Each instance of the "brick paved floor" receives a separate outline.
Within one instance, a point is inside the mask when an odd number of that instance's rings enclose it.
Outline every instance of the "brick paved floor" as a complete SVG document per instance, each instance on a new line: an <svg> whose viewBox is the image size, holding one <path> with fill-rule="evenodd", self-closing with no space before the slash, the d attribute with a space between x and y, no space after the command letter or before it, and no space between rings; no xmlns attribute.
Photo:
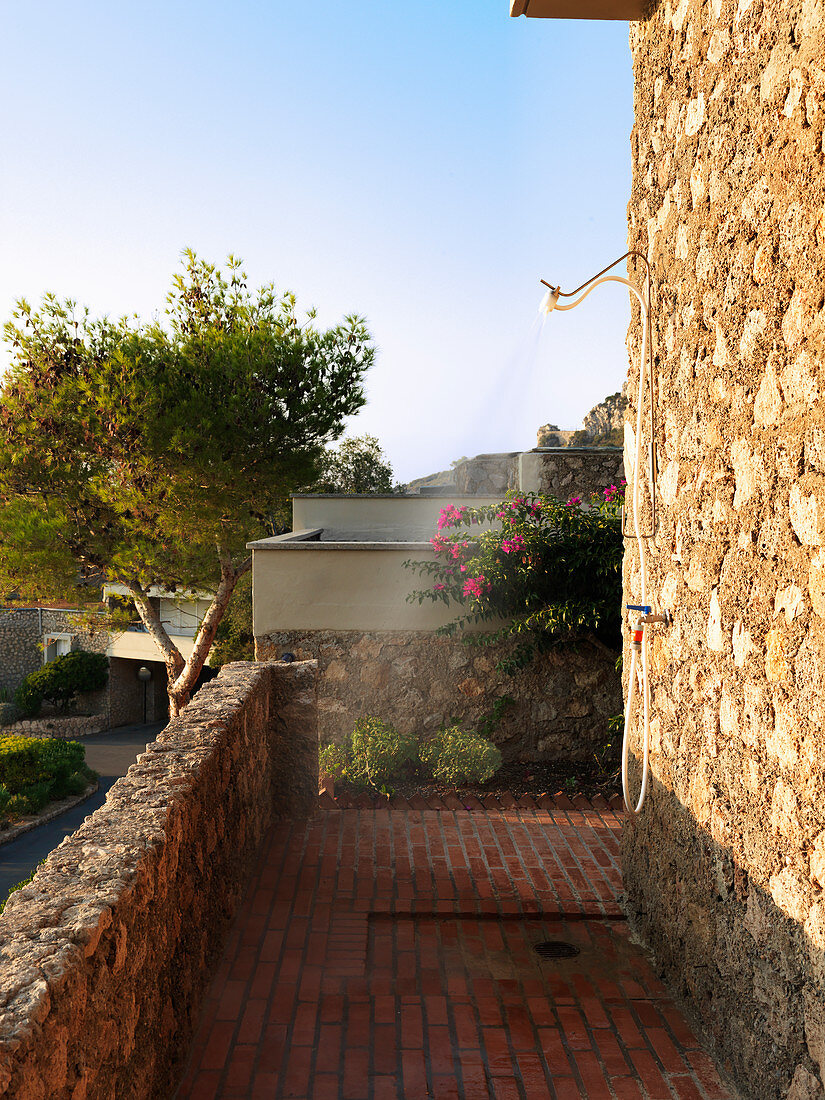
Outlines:
<svg viewBox="0 0 825 1100"><path fill-rule="evenodd" d="M608 810L503 813L347 810L320 814L310 822L276 827L268 840L207 999L178 1096L180 1100L289 1097L310 1100L544 1100L660 1098L719 1100L729 1097L711 1062L638 948L632 945L616 899L621 885L617 845L619 818ZM579 947L575 959L541 959L533 945L551 938Z"/></svg>

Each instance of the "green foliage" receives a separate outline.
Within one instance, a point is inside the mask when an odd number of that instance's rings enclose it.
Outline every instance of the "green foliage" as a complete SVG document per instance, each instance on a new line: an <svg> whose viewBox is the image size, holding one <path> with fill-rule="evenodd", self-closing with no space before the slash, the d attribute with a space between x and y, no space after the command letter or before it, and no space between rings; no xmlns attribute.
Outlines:
<svg viewBox="0 0 825 1100"><path fill-rule="evenodd" d="M340 745L331 744L321 748L320 761L321 772L363 788L369 786L386 794L392 791L391 782L398 780L417 758L417 740L414 734L401 733L392 726L375 717L365 717L358 720L352 734Z"/></svg>
<svg viewBox="0 0 825 1100"><path fill-rule="evenodd" d="M495 699L490 713L484 716L479 722L478 727L478 731L483 737L487 737L499 727L506 711L515 704L515 698L506 694Z"/></svg>
<svg viewBox="0 0 825 1100"><path fill-rule="evenodd" d="M614 447L621 448L624 443L624 434L622 429L615 428L594 435L585 430L577 431L571 436L569 446L574 447Z"/></svg>
<svg viewBox="0 0 825 1100"><path fill-rule="evenodd" d="M239 579L231 601L218 627L215 642L210 653L209 662L211 667L217 668L234 661L251 661L255 659L252 614L252 575L250 571Z"/></svg>
<svg viewBox="0 0 825 1100"><path fill-rule="evenodd" d="M432 581L429 588L411 593L407 600L435 600L464 606L466 610L440 632L450 634L471 624L494 623L490 631L468 636L468 640L482 645L512 637L516 643L513 653L499 665L510 674L525 666L538 653L554 645L592 636L615 650L621 647L621 578L622 542L619 517L624 485L593 495L588 509L582 509L579 497L564 503L546 495L513 494L500 504L476 508L449 506L442 510L438 534L431 539L436 561L404 563ZM475 526L482 528L470 533L461 529Z"/></svg>
<svg viewBox="0 0 825 1100"><path fill-rule="evenodd" d="M501 766L501 754L493 744L478 734L453 726L420 743L414 734L404 734L374 716L359 719L352 734L341 744L326 744L320 751L320 773L361 788L371 787L386 794L392 794L392 784L411 773L416 762L420 761L434 778L453 784L481 783L490 778Z"/></svg>
<svg viewBox="0 0 825 1100"><path fill-rule="evenodd" d="M293 488L313 482L324 446L339 437L346 419L364 405L363 377L375 355L363 321L353 315L326 331L314 326L314 313L299 317L294 296L268 285L252 292L238 260L230 257L226 274L187 251L182 274L175 275L164 321L94 319L88 311L48 294L38 310L21 299L4 332L14 357L0 394L0 586L31 597L47 590L52 598L78 599L78 580L127 584L139 608L152 584L166 591L222 592L225 599L248 566L246 542L272 530L272 518ZM193 683L201 668L192 665L186 673Z"/></svg>
<svg viewBox="0 0 825 1100"><path fill-rule="evenodd" d="M36 716L39 712L43 699L42 693L36 686L31 684L27 676L15 692L15 706L22 716L30 718Z"/></svg>
<svg viewBox="0 0 825 1100"><path fill-rule="evenodd" d="M375 717L366 717L358 720L352 734L352 750L353 758L367 783L379 790L387 790L390 780L398 778L405 766L417 758L417 740L414 734L401 733L392 726Z"/></svg>
<svg viewBox="0 0 825 1100"><path fill-rule="evenodd" d="M16 696L16 701L19 708L29 714L36 714L43 699L65 710L76 696L103 688L108 680L108 660L105 655L78 650L62 655L26 677Z"/></svg>
<svg viewBox="0 0 825 1100"><path fill-rule="evenodd" d="M395 485L393 471L376 437L368 435L343 440L336 449L328 449L321 455L319 476L308 491L322 493L344 493L387 494L399 491L399 487Z"/></svg>
<svg viewBox="0 0 825 1100"><path fill-rule="evenodd" d="M47 780L26 786L11 798L8 807L8 811L10 815L39 814L51 800L52 783Z"/></svg>
<svg viewBox="0 0 825 1100"><path fill-rule="evenodd" d="M419 745L419 754L422 762L435 778L452 785L479 784L487 781L500 769L502 761L500 750L490 742L473 731L467 731L456 725L439 731L435 736Z"/></svg>
<svg viewBox="0 0 825 1100"><path fill-rule="evenodd" d="M332 777L334 779L346 779L352 767L352 748L350 736L342 746L333 742L322 746L319 753L319 770L320 774Z"/></svg>
<svg viewBox="0 0 825 1100"><path fill-rule="evenodd" d="M54 739L42 739L13 736L0 739L0 793L0 812L10 816L39 812L50 801L81 793L94 775L85 765L85 750L82 744Z"/></svg>
<svg viewBox="0 0 825 1100"><path fill-rule="evenodd" d="M18 720L20 716L20 712L17 706L9 701L0 702L0 728L11 725Z"/></svg>

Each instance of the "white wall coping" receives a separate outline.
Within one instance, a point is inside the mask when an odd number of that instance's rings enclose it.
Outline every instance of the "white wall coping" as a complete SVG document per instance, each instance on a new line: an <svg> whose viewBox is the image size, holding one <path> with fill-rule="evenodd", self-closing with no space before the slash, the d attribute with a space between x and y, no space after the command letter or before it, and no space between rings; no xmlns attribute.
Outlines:
<svg viewBox="0 0 825 1100"><path fill-rule="evenodd" d="M265 551L269 550L282 551L286 550L323 552L324 551L365 551L382 550L397 551L401 550L424 551L431 551L432 547L429 541L412 541L408 540L395 542L356 540L302 541L297 539L281 541L280 536L270 539L266 539L247 544L247 548L257 551Z"/></svg>

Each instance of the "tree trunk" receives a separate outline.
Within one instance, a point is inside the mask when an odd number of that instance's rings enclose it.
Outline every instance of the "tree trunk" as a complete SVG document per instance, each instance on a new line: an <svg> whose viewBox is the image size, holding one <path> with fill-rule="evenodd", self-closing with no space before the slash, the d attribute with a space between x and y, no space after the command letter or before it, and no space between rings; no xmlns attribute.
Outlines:
<svg viewBox="0 0 825 1100"><path fill-rule="evenodd" d="M129 588L140 616L162 653L167 670L169 707L170 718L178 715L190 701L193 689L206 661L218 628L238 581L251 567L251 557L247 559L237 568L233 567L230 556L218 547L218 554L221 566L221 578L211 604L200 625L190 657L186 661L164 628L159 615L140 586L131 581L126 582Z"/></svg>

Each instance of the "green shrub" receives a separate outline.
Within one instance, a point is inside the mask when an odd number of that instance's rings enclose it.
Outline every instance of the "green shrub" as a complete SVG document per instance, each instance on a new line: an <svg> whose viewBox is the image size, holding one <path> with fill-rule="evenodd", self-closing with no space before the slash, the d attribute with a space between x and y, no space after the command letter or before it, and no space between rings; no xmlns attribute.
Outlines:
<svg viewBox="0 0 825 1100"><path fill-rule="evenodd" d="M342 744L329 744L321 748L319 763L321 772L359 787L369 786L388 794L392 792L391 782L400 779L417 756L417 740L414 734L401 733L392 726L375 717L366 717L358 720L352 734L347 737Z"/></svg>
<svg viewBox="0 0 825 1100"><path fill-rule="evenodd" d="M84 763L85 750L82 744L54 739L14 737L0 738L0 814L15 815L38 812L50 801L82 793L94 775Z"/></svg>
<svg viewBox="0 0 825 1100"><path fill-rule="evenodd" d="M27 738L20 736L0 737L0 781L13 795L26 787L44 780L64 780L84 765L85 749L81 743L54 739Z"/></svg>
<svg viewBox="0 0 825 1100"><path fill-rule="evenodd" d="M39 713L43 699L43 693L37 686L30 683L28 676L22 683L15 693L14 705L24 717L33 718Z"/></svg>
<svg viewBox="0 0 825 1100"><path fill-rule="evenodd" d="M12 702L4 701L0 703L0 727L6 727L11 725L19 719L20 713L17 707Z"/></svg>
<svg viewBox="0 0 825 1100"><path fill-rule="evenodd" d="M319 755L319 768L320 774L329 776L335 779L345 779L352 762L351 737L348 744L340 745L331 742L321 747Z"/></svg>
<svg viewBox="0 0 825 1100"><path fill-rule="evenodd" d="M43 699L65 710L75 696L105 687L108 677L108 660L105 655L78 650L59 657L27 676L15 696L15 702L26 714L37 714Z"/></svg>
<svg viewBox="0 0 825 1100"><path fill-rule="evenodd" d="M417 739L415 735L401 733L392 726L375 717L366 717L358 720L352 734L352 755L354 764L366 783L380 790L389 790L389 781L400 778L406 765L415 760L417 755Z"/></svg>
<svg viewBox="0 0 825 1100"><path fill-rule="evenodd" d="M25 787L10 799L9 808L14 813L27 814L38 814L51 800L52 783L47 780Z"/></svg>
<svg viewBox="0 0 825 1100"><path fill-rule="evenodd" d="M421 761L436 779L455 785L483 783L492 777L502 765L501 752L491 742L471 731L465 731L457 725L441 730L431 739L421 744L419 751Z"/></svg>
<svg viewBox="0 0 825 1100"><path fill-rule="evenodd" d="M498 668L513 675L537 655L555 646L593 637L615 651L621 650L623 542L619 517L626 489L622 482L591 495L589 508L584 509L578 496L563 502L550 496L517 493L498 504L475 507L449 505L441 511L437 533L430 539L435 559L403 563L427 579L428 587L409 594L409 602L429 600L460 608L457 617L437 632L451 635L470 626L489 622L491 628L468 634L468 643L484 645L511 639L513 649L498 660Z"/></svg>
<svg viewBox="0 0 825 1100"><path fill-rule="evenodd" d="M91 770L85 767L75 772L66 779L64 786L64 793L60 796L55 797L65 797L76 796L84 793L88 786L92 778Z"/></svg>

